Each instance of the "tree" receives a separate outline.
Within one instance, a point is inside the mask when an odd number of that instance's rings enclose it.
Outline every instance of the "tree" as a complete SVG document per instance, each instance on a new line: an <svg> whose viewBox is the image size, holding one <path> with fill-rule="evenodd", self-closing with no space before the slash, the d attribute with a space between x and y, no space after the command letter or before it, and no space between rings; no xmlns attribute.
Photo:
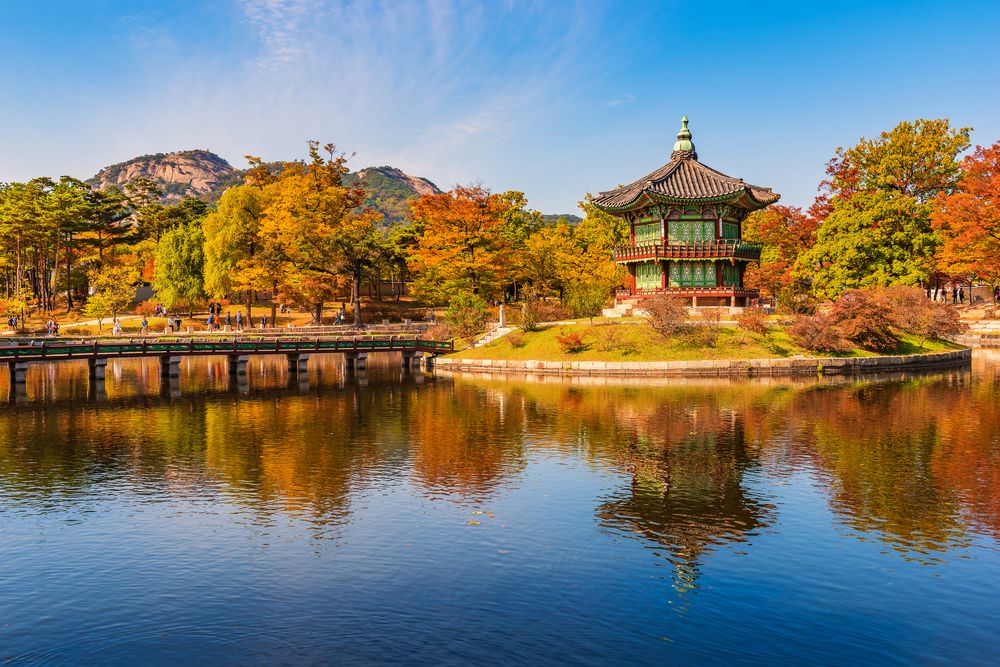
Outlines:
<svg viewBox="0 0 1000 667"><path fill-rule="evenodd" d="M815 243L819 220L796 207L774 205L752 212L743 223L743 238L748 242L763 245L760 262L756 265L748 265L744 279L746 286L760 289L764 295L777 299L782 305L794 307L795 299L809 290L809 282L795 267L799 257Z"/></svg>
<svg viewBox="0 0 1000 667"><path fill-rule="evenodd" d="M347 157L330 144L320 147L317 141L309 141L309 164L293 162L284 164L282 172L264 187L266 200L259 234L293 270L309 276L327 278L332 289L334 281L346 275L351 281L351 300L353 305L355 326L361 326L360 289L365 271L377 261L379 252L378 213L362 207L366 193L359 187L346 187L342 181L347 172ZM328 292L312 305L316 312L322 312L323 299L328 299L332 292Z"/></svg>
<svg viewBox="0 0 1000 667"><path fill-rule="evenodd" d="M939 267L944 273L955 276L972 276L987 280L993 285L1000 285L1000 141L989 147L978 146L974 153L965 159L962 166L962 177L955 192L939 194L935 200L931 219L934 229L941 235L942 243L938 253Z"/></svg>
<svg viewBox="0 0 1000 667"><path fill-rule="evenodd" d="M593 318L601 313L609 297L609 291L606 285L600 282L594 283L576 282L569 285L566 295L566 304L570 309L574 317L588 317L593 326Z"/></svg>
<svg viewBox="0 0 1000 667"><path fill-rule="evenodd" d="M184 225L176 227L163 235L156 247L153 287L158 298L165 308L171 309L181 306L187 306L189 316L193 315L193 308L196 303L203 301L206 297L204 289L204 235L199 221L195 220Z"/></svg>
<svg viewBox="0 0 1000 667"><path fill-rule="evenodd" d="M816 244L800 256L796 266L799 276L812 278L813 290L818 295L833 299L844 290L873 285L927 284L935 272L935 251L940 239L930 224L931 200L942 193L950 193L956 187L960 174L958 155L968 147L970 128L952 129L947 119L904 122L873 140L863 139L851 149L839 148L827 168L828 179L820 186L825 193L815 208L828 214L818 229Z"/></svg>
<svg viewBox="0 0 1000 667"><path fill-rule="evenodd" d="M894 285L912 285L927 284L935 270L933 262L938 240L929 223L930 205L916 203L914 199L883 191L866 191L856 193L849 199L838 202L818 231L816 245L800 256L796 272L801 280L811 280L813 292L818 296L834 300L847 289Z"/></svg>
<svg viewBox="0 0 1000 667"><path fill-rule="evenodd" d="M484 329L490 313L487 304L480 296L473 294L459 294L452 299L446 314L446 320L450 333L454 336L466 339L470 341Z"/></svg>
<svg viewBox="0 0 1000 667"><path fill-rule="evenodd" d="M90 283L94 292L89 298L84 310L86 315L96 318L101 329L103 319L110 316L115 318L120 313L125 311L135 296L136 286L139 277L138 272L133 266L108 264L93 271L90 276Z"/></svg>
<svg viewBox="0 0 1000 667"><path fill-rule="evenodd" d="M247 184L229 188L222 194L215 209L206 216L202 225L205 239L204 288L207 295L217 298L223 298L237 291L243 291L247 318L250 319L253 296L257 290L270 289L280 261L260 237L260 228L266 195L261 187Z"/></svg>
<svg viewBox="0 0 1000 667"><path fill-rule="evenodd" d="M510 231L507 225L512 206L511 201L480 186L457 186L448 193L423 195L411 203L412 214L421 231L411 257L411 268L418 273L416 291L429 300L440 303L449 301L455 294L477 295L483 298L497 298L510 273L511 245L507 237Z"/></svg>

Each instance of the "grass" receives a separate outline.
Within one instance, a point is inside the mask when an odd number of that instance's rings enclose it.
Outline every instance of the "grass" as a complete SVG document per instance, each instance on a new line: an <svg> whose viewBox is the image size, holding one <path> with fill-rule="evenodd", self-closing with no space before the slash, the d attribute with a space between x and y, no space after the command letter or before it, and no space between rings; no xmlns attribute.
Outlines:
<svg viewBox="0 0 1000 667"><path fill-rule="evenodd" d="M832 356L825 354L816 355L797 346L783 329L774 327L765 335L753 334L734 327L718 327L716 342L710 345L701 344L687 336L665 339L644 324L616 324L592 325L579 323L570 325L552 325L535 332L515 332L482 347L464 349L451 356L460 358L481 359L567 361L686 361L708 359L748 359L785 358L797 356ZM917 337L903 335L898 349L889 354L898 355L946 351L962 347L946 341L926 341L921 349ZM556 337L570 333L580 334L588 346L583 351L572 353L563 352ZM838 356L877 356L873 352L857 349Z"/></svg>

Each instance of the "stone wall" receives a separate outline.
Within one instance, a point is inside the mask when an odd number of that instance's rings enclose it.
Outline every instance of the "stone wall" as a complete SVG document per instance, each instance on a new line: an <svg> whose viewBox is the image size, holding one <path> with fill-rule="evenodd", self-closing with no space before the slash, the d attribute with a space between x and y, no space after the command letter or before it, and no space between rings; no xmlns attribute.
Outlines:
<svg viewBox="0 0 1000 667"><path fill-rule="evenodd" d="M739 360L714 360L650 362L554 361L541 361L489 360L440 357L433 362L436 367L448 370L489 371L520 373L524 372L575 375L652 376L735 376L845 374L906 370L963 365L971 362L972 349L963 349L947 352L913 355L840 358L803 358Z"/></svg>

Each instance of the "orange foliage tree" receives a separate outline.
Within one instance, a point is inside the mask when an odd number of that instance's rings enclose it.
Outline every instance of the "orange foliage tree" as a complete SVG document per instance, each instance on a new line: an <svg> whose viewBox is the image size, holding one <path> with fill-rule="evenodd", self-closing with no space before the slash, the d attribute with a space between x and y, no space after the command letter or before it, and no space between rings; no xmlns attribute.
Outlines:
<svg viewBox="0 0 1000 667"><path fill-rule="evenodd" d="M938 195L932 215L932 224L944 240L938 252L939 266L945 274L985 279L994 285L1000 284L1000 141L989 147L980 146L962 162L963 173L956 192Z"/></svg>
<svg viewBox="0 0 1000 667"><path fill-rule="evenodd" d="M412 202L411 207L414 219L421 230L410 258L411 268L417 275L414 287L416 292L429 301L443 303L458 294L475 294L487 299L499 296L510 271L512 251L510 242L506 239L505 227L512 205L507 199L480 186L456 186L451 192L424 195Z"/></svg>
<svg viewBox="0 0 1000 667"><path fill-rule="evenodd" d="M764 245L760 264L748 266L745 280L747 285L761 290L763 294L784 301L790 301L794 296L808 291L808 286L800 272L795 271L797 258L814 244L820 219L810 213L803 212L801 208L792 206L773 205L751 213L743 223L743 237L749 242Z"/></svg>

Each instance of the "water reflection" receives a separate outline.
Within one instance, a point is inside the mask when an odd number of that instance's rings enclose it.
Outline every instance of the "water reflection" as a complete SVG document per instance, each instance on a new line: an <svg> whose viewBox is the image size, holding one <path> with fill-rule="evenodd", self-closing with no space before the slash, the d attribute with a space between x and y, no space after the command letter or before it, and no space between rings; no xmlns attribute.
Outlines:
<svg viewBox="0 0 1000 667"><path fill-rule="evenodd" d="M336 357L313 357L306 375L289 375L284 358L252 359L246 376L229 375L224 359L186 359L179 378L161 379L157 364L116 359L109 366L104 390L89 385L85 363L29 367L26 400L0 407L0 515L5 527L0 579L12 582L0 603L0 617L13 619L16 656L34 646L31 619L51 612L44 599L74 599L58 608L56 624L76 642L118 636L116 623L80 631L72 610L104 599L78 591L112 591L108 606L133 600L135 581L168 589L173 618L196 619L208 603L216 619L242 615L253 632L283 647L293 644L313 611L328 620L348 605L348 631L317 624L315 647L360 633L397 657L460 624L477 628L460 655L471 662L493 662L488 628L501 627L497 643L516 636L535 657L569 634L603 640L594 654L612 662L627 632L647 663L662 655L662 636L684 634L664 621L664 607L683 599L687 622L714 636L727 618L768 620L741 604L767 607L774 582L789 578L792 589L835 591L881 585L885 570L910 567L944 574L976 559L996 569L1000 526L1000 364L981 354L972 371L839 381L669 381L617 384L404 373L392 358L351 375ZM967 574L949 589L921 590L891 604L928 615L959 607L986 578ZM245 590L251 599L280 598L292 622L257 615L262 606L241 604ZM152 636L167 612L136 616L133 639ZM39 598L35 587L53 574L37 563L65 571L66 586ZM794 628L803 606L769 618L775 627ZM727 598L734 581L752 581L766 571L773 579ZM144 568L147 561L183 572L183 582ZM86 654L56 653L65 662L85 662ZM754 635L765 647L769 629L756 626ZM784 633L771 646L788 646L793 637ZM96 574L73 559L94 559ZM78 589L81 567L92 589ZM197 636L195 621L176 630ZM307 556L295 549L300 539L310 544ZM815 637L808 624L793 635ZM599 620L581 610L601 608ZM853 633L877 632L860 624Z"/></svg>

